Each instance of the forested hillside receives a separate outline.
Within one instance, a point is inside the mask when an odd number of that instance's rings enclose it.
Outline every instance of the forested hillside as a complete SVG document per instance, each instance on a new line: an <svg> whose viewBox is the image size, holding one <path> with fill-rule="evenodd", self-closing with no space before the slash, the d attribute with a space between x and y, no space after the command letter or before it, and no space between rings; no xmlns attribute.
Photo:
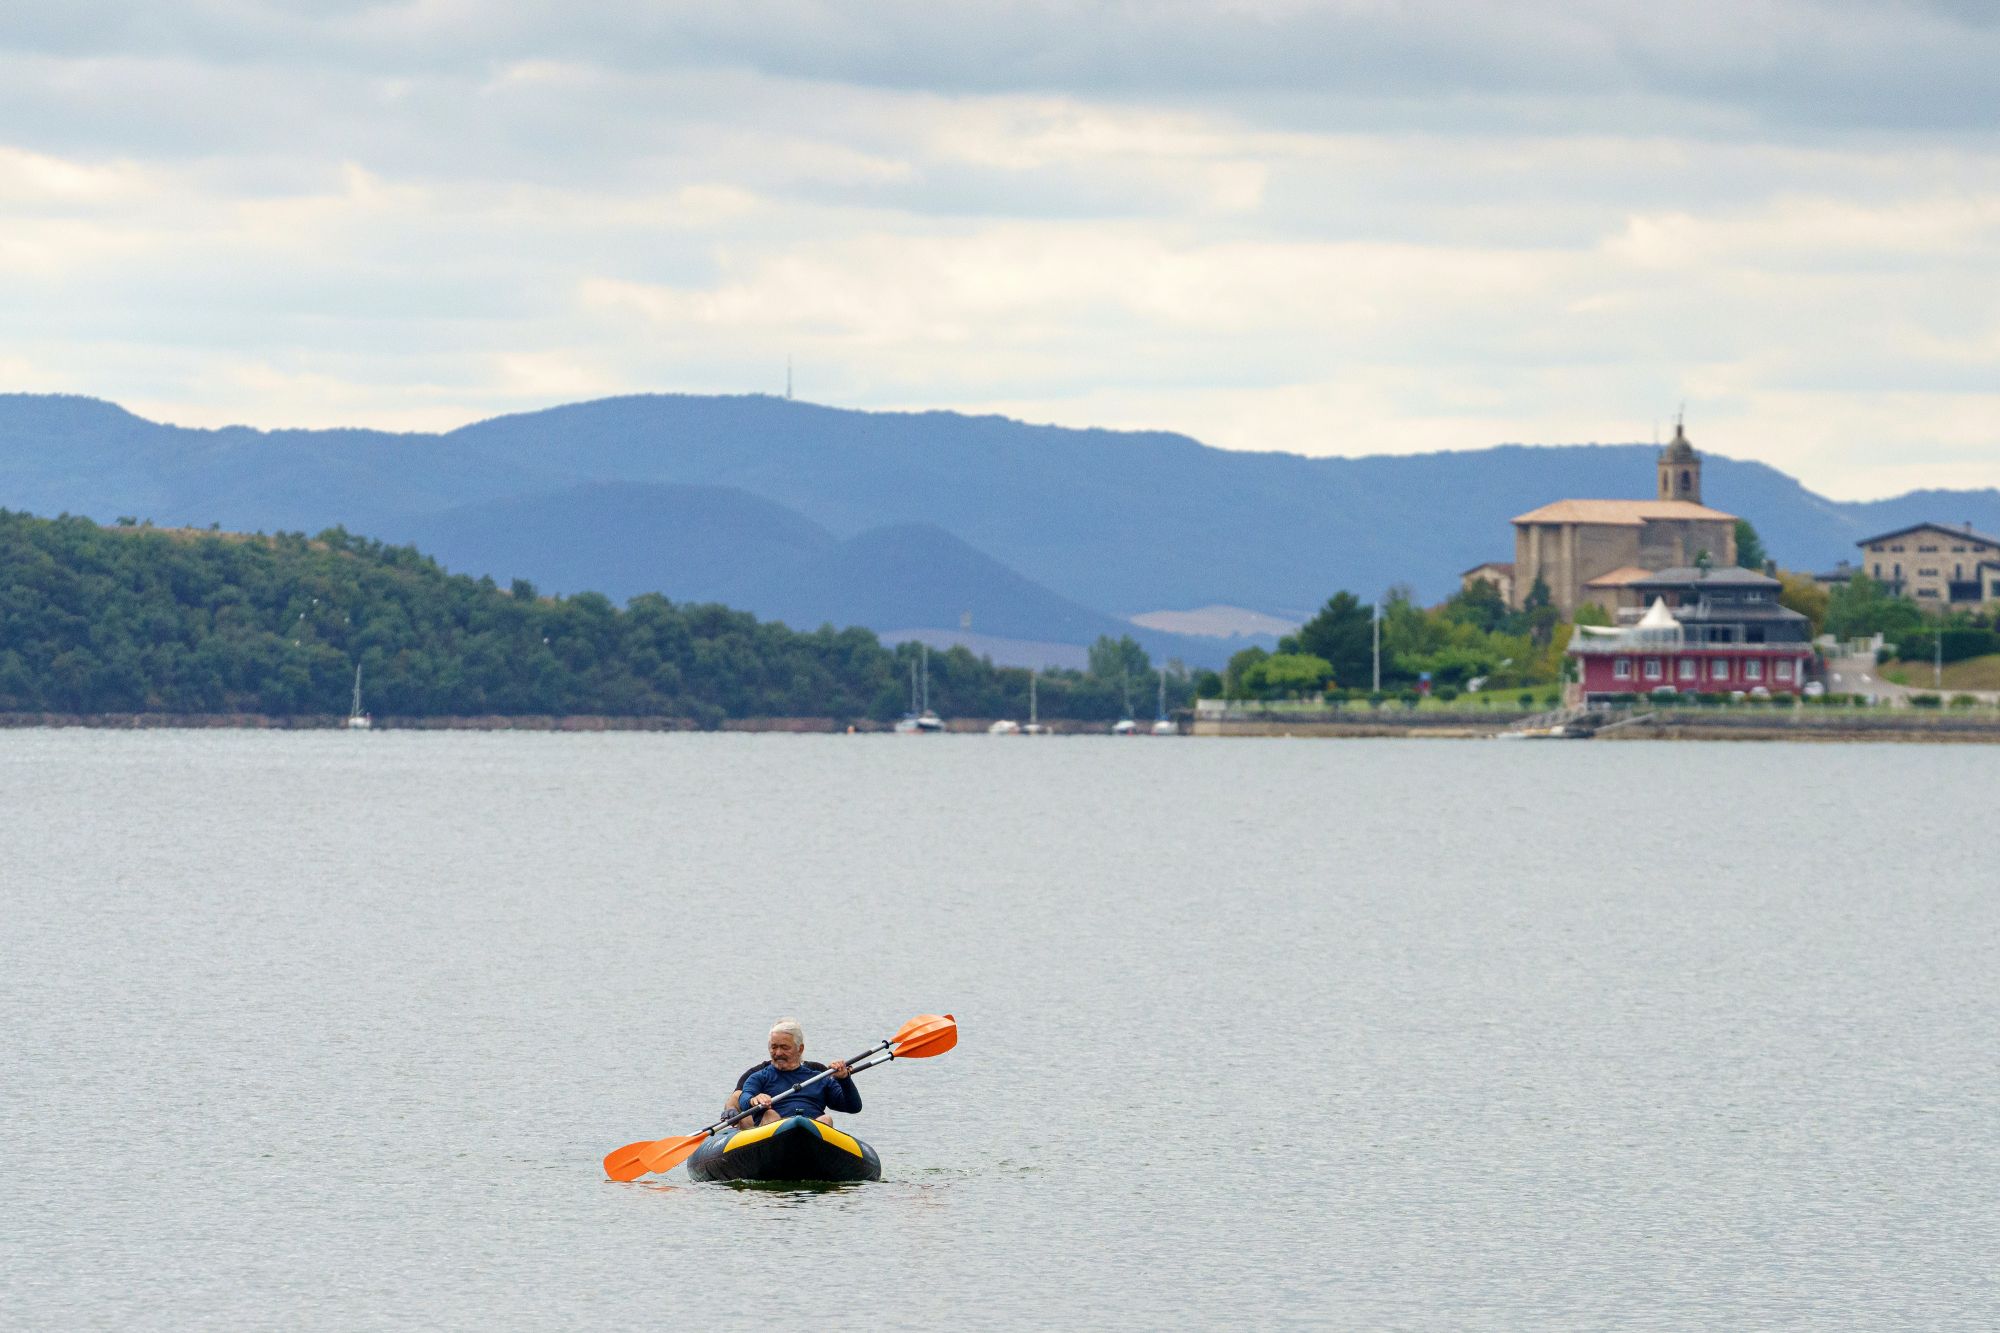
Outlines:
<svg viewBox="0 0 2000 1333"><path fill-rule="evenodd" d="M800 632L716 605L682 605L648 594L620 609L599 593L543 598L525 581L507 587L448 573L414 548L389 546L333 528L312 539L298 533L259 536L100 526L84 518L43 519L0 510L0 712L334 715L346 712L356 664L363 668L368 710L386 716L566 715L662 716L715 725L727 717L794 716L888 719L906 709L914 644L890 652L865 628ZM947 716L1025 716L1029 672L996 668L960 650L930 658L931 700ZM1145 655L1127 644L1119 681L1086 673L1045 673L1039 696L1045 716L1116 717Z"/></svg>

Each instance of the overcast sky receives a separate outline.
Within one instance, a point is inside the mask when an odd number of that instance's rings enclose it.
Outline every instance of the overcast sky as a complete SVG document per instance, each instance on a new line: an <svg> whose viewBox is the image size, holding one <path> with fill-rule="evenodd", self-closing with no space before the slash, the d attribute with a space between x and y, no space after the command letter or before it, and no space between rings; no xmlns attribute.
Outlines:
<svg viewBox="0 0 2000 1333"><path fill-rule="evenodd" d="M1516 0L1430 4L1393 0L666 2L498 0L8 0L0 9L0 389L89 393L175 423L443 428L494 414L627 391L782 392L790 355L799 398L861 408L958 408L1065 424L1177 429L1217 446L1324 454L1403 453L1499 443L1650 440L1683 402L1698 446L1773 463L1840 498L2000 482L2000 11L1985 0Z"/></svg>

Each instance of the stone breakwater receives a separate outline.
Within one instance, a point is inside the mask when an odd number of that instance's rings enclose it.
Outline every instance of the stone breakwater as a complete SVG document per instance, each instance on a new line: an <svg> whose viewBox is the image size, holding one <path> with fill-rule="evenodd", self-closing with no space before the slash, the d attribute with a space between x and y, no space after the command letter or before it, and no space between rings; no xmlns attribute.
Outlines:
<svg viewBox="0 0 2000 1333"><path fill-rule="evenodd" d="M1702 710L1667 710L1651 715L1640 714L1622 725L1601 731L1598 738L1608 740L1679 740L1831 742L2000 743L2000 716L1990 712L1969 714L1901 709L1890 712L1853 714L1837 709L1800 709L1743 713Z"/></svg>
<svg viewBox="0 0 2000 1333"><path fill-rule="evenodd" d="M1578 734L1604 740L1674 740L1842 742L2000 743L2000 712L1930 712L1913 709L1873 712L1796 707L1790 708L1623 710L1597 713L1568 723ZM1359 738L1492 738L1535 719L1528 716L1429 712L1400 713L1385 709L1378 712L1344 711L1338 714L1283 714L1197 715L1193 730L1196 736Z"/></svg>

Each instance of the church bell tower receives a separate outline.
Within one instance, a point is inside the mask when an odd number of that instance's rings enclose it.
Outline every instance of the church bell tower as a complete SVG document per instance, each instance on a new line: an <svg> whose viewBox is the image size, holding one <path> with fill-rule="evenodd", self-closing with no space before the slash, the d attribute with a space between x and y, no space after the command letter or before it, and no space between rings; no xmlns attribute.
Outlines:
<svg viewBox="0 0 2000 1333"><path fill-rule="evenodd" d="M1677 418L1674 438L1658 457L1658 498L1663 501L1672 500L1701 504L1701 459L1686 438L1681 419Z"/></svg>

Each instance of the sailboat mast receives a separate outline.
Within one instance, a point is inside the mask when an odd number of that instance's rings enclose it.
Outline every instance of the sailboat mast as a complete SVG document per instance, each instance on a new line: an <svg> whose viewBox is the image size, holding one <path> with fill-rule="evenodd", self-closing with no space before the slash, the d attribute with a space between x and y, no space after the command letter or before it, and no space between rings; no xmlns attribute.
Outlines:
<svg viewBox="0 0 2000 1333"><path fill-rule="evenodd" d="M361 715L361 679L362 669L361 664L357 662L353 688L350 716L357 717Z"/></svg>
<svg viewBox="0 0 2000 1333"><path fill-rule="evenodd" d="M928 698L928 648L927 643L921 645L922 677L922 711L928 713L930 709Z"/></svg>
<svg viewBox="0 0 2000 1333"><path fill-rule="evenodd" d="M1038 677L1038 671L1031 670L1030 683L1030 724L1038 723L1037 700L1037 693L1036 688Z"/></svg>

